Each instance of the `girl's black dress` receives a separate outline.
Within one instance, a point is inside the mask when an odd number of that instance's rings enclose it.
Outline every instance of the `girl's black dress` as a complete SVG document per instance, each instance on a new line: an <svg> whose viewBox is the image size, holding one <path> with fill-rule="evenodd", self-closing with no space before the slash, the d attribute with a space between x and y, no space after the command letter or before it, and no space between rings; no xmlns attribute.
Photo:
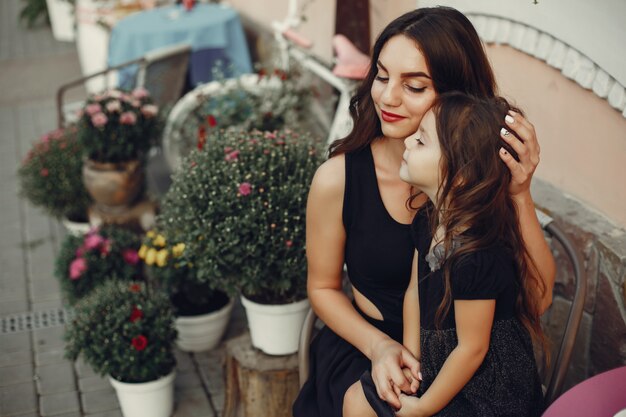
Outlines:
<svg viewBox="0 0 626 417"><path fill-rule="evenodd" d="M382 314L384 320L376 320L361 314L372 324L400 343L402 336L402 302L409 280L414 249L409 225L396 222L387 211L380 196L371 148L368 146L362 150L345 155L346 174L343 210L343 221L346 232L345 261L352 285L372 302ZM329 327L323 327L315 338L311 345L310 375L293 406L293 417L341 417L344 394L351 385L358 381L363 372L371 368L371 362L360 351L337 335Z"/></svg>
<svg viewBox="0 0 626 417"><path fill-rule="evenodd" d="M467 255L454 264L451 269L452 298L460 300L483 299L496 299L496 308L489 349L483 362L469 382L436 417L453 417L540 416L543 409L543 398L530 335L515 315L515 302L518 291L514 259L503 243ZM437 261L437 256L427 255L430 244L427 216L421 213L416 216L413 225L413 234L419 254L420 272L426 268L426 274L421 276L419 282L421 326L422 383L417 396L422 395L432 383L449 355L457 345L453 306L437 330L435 323L435 314L444 294L443 272ZM391 417L395 415L391 407L377 396L370 373L366 371L361 379L367 399L380 417Z"/></svg>

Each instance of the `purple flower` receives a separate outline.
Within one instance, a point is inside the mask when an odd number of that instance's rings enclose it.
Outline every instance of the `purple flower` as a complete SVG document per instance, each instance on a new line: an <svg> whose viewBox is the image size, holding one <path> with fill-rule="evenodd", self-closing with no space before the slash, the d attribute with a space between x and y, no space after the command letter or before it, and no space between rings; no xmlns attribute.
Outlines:
<svg viewBox="0 0 626 417"><path fill-rule="evenodd" d="M135 124L137 119L136 115L132 112L125 112L120 115L120 123L122 124L129 125L133 125Z"/></svg>
<svg viewBox="0 0 626 417"><path fill-rule="evenodd" d="M77 258L72 261L70 265L70 278L71 280L75 280L79 278L87 269L87 264L85 259L83 258Z"/></svg>
<svg viewBox="0 0 626 417"><path fill-rule="evenodd" d="M240 195L245 196L249 195L251 192L252 187L250 183L246 182L244 182L240 184L238 190Z"/></svg>
<svg viewBox="0 0 626 417"><path fill-rule="evenodd" d="M91 121L94 126L94 127L99 128L104 126L108 122L108 118L107 117L104 113L100 112L95 114L91 117Z"/></svg>

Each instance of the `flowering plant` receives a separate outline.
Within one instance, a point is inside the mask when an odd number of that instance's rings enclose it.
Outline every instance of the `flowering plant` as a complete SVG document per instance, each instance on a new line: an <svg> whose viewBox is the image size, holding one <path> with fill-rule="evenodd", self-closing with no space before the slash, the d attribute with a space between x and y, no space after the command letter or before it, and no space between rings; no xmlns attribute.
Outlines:
<svg viewBox="0 0 626 417"><path fill-rule="evenodd" d="M214 291L208 284L199 282L196 277L197 273L196 267L190 259L190 255L185 249L185 244L181 242L177 243L167 240L163 233L152 230L147 233L138 253L140 258L144 261L149 277L167 292L178 316L188 316L208 313L219 309L228 303L228 297L220 291Z"/></svg>
<svg viewBox="0 0 626 417"><path fill-rule="evenodd" d="M32 204L43 208L50 214L56 217L65 217L77 221L86 221L87 209L91 201L82 181L82 147L76 139L76 127L71 127L64 130L59 129L43 135L38 142L34 144L23 161L18 171L21 195L27 198Z"/></svg>
<svg viewBox="0 0 626 417"><path fill-rule="evenodd" d="M129 92L115 89L106 91L100 94L91 95L79 114L78 129L78 137L84 148L87 157L98 162L122 162L138 158L147 152L156 139L161 126L158 107L153 102L147 90L139 88Z"/></svg>
<svg viewBox="0 0 626 417"><path fill-rule="evenodd" d="M303 81L297 66L293 66L291 71L287 72L277 69L261 69L257 74L234 78L224 79L221 73L214 74L220 84L218 89L209 88L215 85L207 85L197 99L189 103L191 107L184 116L171 120L171 131L167 132L169 140L174 143L180 156L184 156L194 149L203 149L208 137L214 131L226 129L235 130L251 130L272 131L281 129L287 126L294 128L306 124L307 117L306 111L311 90Z"/></svg>
<svg viewBox="0 0 626 417"><path fill-rule="evenodd" d="M286 303L306 297L305 222L306 197L314 172L324 159L320 144L309 136L285 130L276 132L261 132L225 131L217 132L210 137L211 146L193 152L184 160L182 168L174 175L173 182L162 204L161 222L166 233L173 233L185 242L185 249L195 261L198 282L206 282L233 295L239 290L248 298L261 303Z"/></svg>
<svg viewBox="0 0 626 417"><path fill-rule="evenodd" d="M93 229L83 236L78 237L70 235L66 236L56 261L55 276L59 279L63 293L70 304L74 304L102 282L113 279L124 280L139 279L143 276L141 272L142 264L137 253L140 246L140 239L130 231L114 226L107 226L99 229Z"/></svg>
<svg viewBox="0 0 626 417"><path fill-rule="evenodd" d="M176 334L173 314L169 300L165 294L147 287L144 283L136 282L108 281L97 288L75 306L75 314L65 334L66 346L66 357L75 361L81 354L84 359L97 373L110 376L119 381L126 382L148 382L169 374L175 366L175 360L172 349Z"/></svg>

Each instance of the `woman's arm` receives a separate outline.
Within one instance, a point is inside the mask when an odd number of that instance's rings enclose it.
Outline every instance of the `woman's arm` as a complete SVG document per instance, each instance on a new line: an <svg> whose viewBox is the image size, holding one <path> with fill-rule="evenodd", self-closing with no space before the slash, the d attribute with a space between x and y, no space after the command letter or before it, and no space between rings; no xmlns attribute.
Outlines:
<svg viewBox="0 0 626 417"><path fill-rule="evenodd" d="M535 212L535 206L531 196L530 189L531 180L539 161L540 148L536 136L534 126L523 117L515 112L510 112L505 121L510 130L514 131L519 138L519 140L513 135L501 135L502 139L510 145L518 154L520 161L516 161L509 153L500 151L500 157L507 165L511 171L512 175L510 190L512 196L518 208L520 227L531 266L531 272L545 287L545 291L540 286L537 290L538 305L541 315L552 303L552 294L556 273L556 265L551 251L545 239L542 229Z"/></svg>
<svg viewBox="0 0 626 417"><path fill-rule="evenodd" d="M342 219L344 189L345 185L345 159L342 154L328 160L318 169L312 182L307 203L306 236L307 259L308 263L307 284L308 296L313 308L322 321L341 337L354 346L372 361L372 374L376 373L379 382L384 380L386 384L376 385L382 398L400 407L399 400L392 387L391 383L403 390L410 390L410 383L401 371L403 367L412 368L417 378L418 362L403 346L367 322L354 308L342 289L342 275L344 260L344 249L346 237Z"/></svg>
<svg viewBox="0 0 626 417"><path fill-rule="evenodd" d="M406 396L402 396L402 408L395 414L399 417L413 417L432 416L445 407L461 390L470 380L482 363L488 351L495 310L495 300L454 300L456 328L458 340L457 346L447 358L432 384L422 397L418 398Z"/></svg>

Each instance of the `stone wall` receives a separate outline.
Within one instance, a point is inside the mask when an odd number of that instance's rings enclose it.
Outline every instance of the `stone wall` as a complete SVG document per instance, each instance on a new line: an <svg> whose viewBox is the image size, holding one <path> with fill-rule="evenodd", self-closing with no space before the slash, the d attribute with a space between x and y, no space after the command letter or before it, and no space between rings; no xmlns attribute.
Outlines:
<svg viewBox="0 0 626 417"><path fill-rule="evenodd" d="M584 269L588 282L587 294L583 316L565 384L566 389L589 377L607 370L626 365L626 290L625 286L626 254L626 230L615 225L611 221L542 180L533 180L533 196L538 207L548 213L573 242L584 258ZM570 308L574 290L574 275L571 263L560 244L553 245L558 268L553 304L544 317L546 333L553 344L553 358Z"/></svg>

